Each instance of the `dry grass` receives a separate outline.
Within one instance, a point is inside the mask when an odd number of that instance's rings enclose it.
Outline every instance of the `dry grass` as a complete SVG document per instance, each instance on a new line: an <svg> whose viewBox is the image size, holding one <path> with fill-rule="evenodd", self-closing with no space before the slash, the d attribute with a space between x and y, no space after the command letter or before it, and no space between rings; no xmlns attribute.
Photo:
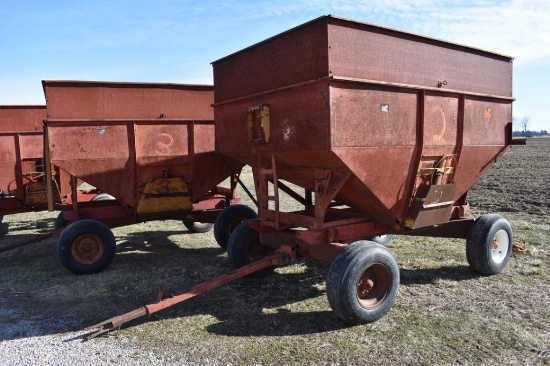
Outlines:
<svg viewBox="0 0 550 366"><path fill-rule="evenodd" d="M325 295L326 266L312 261L305 261L277 269L274 275L266 278L240 280L128 325L118 335L119 339L139 345L143 352L165 355L174 361L217 362L224 364L451 364L550 364L550 238L548 186L550 139L530 140L527 147L514 148L472 189L471 202L475 214L493 212L501 214L510 220L515 231L515 241L525 248L524 253L515 256L502 274L490 277L478 277L467 267L463 240L398 237L389 245L401 267L401 287L396 303L388 315L372 325L350 326L333 316ZM55 256L55 239L0 254L0 319L2 340L13 340L44 335L71 332L155 300L159 285L176 291L230 270L225 253L217 246L212 234L191 234L177 221L147 223L114 229L119 249L112 264L101 274L76 277L61 266ZM56 213L35 213L5 217L0 245L23 239L52 227ZM109 337L92 342L114 342ZM538 179L546 171L546 181Z"/></svg>

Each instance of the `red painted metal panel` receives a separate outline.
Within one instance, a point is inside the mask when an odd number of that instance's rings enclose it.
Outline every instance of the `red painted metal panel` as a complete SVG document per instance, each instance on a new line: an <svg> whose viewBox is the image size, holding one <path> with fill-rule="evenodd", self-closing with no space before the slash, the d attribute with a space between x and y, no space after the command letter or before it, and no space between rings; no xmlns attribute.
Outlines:
<svg viewBox="0 0 550 366"><path fill-rule="evenodd" d="M186 182L192 201L198 201L209 191L229 176L229 172L214 152L213 92L213 86L195 85L61 81L43 81L47 102L48 114L47 129L51 161L62 169L116 198L121 204L136 208L142 197L143 186L151 179L163 176L183 178ZM240 165L234 168L240 170Z"/></svg>
<svg viewBox="0 0 550 366"><path fill-rule="evenodd" d="M374 147L415 146L418 97L415 91L369 85L358 83L331 83L330 91L331 109L331 134L333 147Z"/></svg>
<svg viewBox="0 0 550 366"><path fill-rule="evenodd" d="M48 119L148 119L161 119L159 118L213 120L213 112L209 105L213 102L213 86L201 85L141 83L104 82L82 81L42 81L47 101L47 113Z"/></svg>
<svg viewBox="0 0 550 366"><path fill-rule="evenodd" d="M506 130L512 122L512 102L478 98L466 98L465 103L464 136L464 146L483 146L494 145L501 146L506 137Z"/></svg>
<svg viewBox="0 0 550 366"><path fill-rule="evenodd" d="M362 23L329 16L320 18L229 56L213 63L215 79L215 115L217 140L221 152L253 167L256 180L265 183L266 179L283 179L313 192L315 209L292 214L278 214L266 205L277 206L278 194L270 194L266 187L258 191L263 212L274 227L302 226L319 229L319 219L325 219L326 201L349 206L371 220L404 227L410 207L412 198L427 186L455 183L452 193L458 201L510 142L512 58L498 54ZM319 59L312 67L304 71L300 59ZM251 119L250 109L262 111L267 120ZM429 225L430 216L428 212L416 225ZM249 131L251 123L257 131L251 140ZM336 172L323 178L321 172ZM303 168L319 173L304 173ZM305 45L305 38L310 38L312 43ZM449 205L448 212L457 211Z"/></svg>
<svg viewBox="0 0 550 366"><path fill-rule="evenodd" d="M20 147L20 158L24 160L27 159L37 159L43 157L43 137L42 133L27 134L23 133L19 135Z"/></svg>
<svg viewBox="0 0 550 366"><path fill-rule="evenodd" d="M24 175L35 171L43 154L42 129L43 121L46 117L46 106L0 106L0 190L14 197L22 203L25 199L25 190L24 185L26 181Z"/></svg>
<svg viewBox="0 0 550 366"><path fill-rule="evenodd" d="M189 141L188 126L185 124L172 125L166 124L158 125L160 124L134 124L136 157L139 165L153 165L157 162L185 156L189 154Z"/></svg>
<svg viewBox="0 0 550 366"><path fill-rule="evenodd" d="M80 122L55 122L49 121L47 127L51 163L66 171L72 175L117 198L124 204L135 206L135 186L134 182L135 172L135 151L133 147L133 127L127 123L102 123L96 124Z"/></svg>
<svg viewBox="0 0 550 366"><path fill-rule="evenodd" d="M213 122L211 123L194 123L194 139L200 143L194 145L194 150L195 154L204 153L208 152L215 151L215 127Z"/></svg>
<svg viewBox="0 0 550 366"><path fill-rule="evenodd" d="M244 153L252 155L261 152L272 152L329 150L330 144L330 97L326 82L317 82L263 96L254 96L225 105L215 106L216 132L216 139L221 151L230 156L236 153ZM249 144L247 126L247 111L249 107L255 107L266 103L269 105L271 125L270 130L271 139L269 143L263 144ZM248 160L249 165L257 159ZM313 158L310 153L308 159Z"/></svg>
<svg viewBox="0 0 550 366"><path fill-rule="evenodd" d="M446 89L510 97L512 96L512 59L509 57L416 35L368 24L331 17L319 20L327 23L330 69L331 75L344 77L414 85L429 88L436 88L441 82L441 88Z"/></svg>
<svg viewBox="0 0 550 366"><path fill-rule="evenodd" d="M4 105L0 107L0 132L28 132L43 131L43 121L46 117L46 106L42 105Z"/></svg>
<svg viewBox="0 0 550 366"><path fill-rule="evenodd" d="M512 97L512 58L487 51L374 25L331 16L324 16L290 30L214 62L215 103L274 89L331 76L371 80L383 83L395 83L415 85L427 88L439 88L507 97Z"/></svg>
<svg viewBox="0 0 550 366"><path fill-rule="evenodd" d="M272 89L283 87L328 76L327 37L327 28L322 22L313 22L302 26L299 32L287 32L213 63L214 67L215 101L218 102L266 91L266 87Z"/></svg>
<svg viewBox="0 0 550 366"><path fill-rule="evenodd" d="M424 146L430 150L428 155L434 155L451 154L454 152L457 142L458 102L458 97L443 94L435 95L426 95L425 99L424 114Z"/></svg>

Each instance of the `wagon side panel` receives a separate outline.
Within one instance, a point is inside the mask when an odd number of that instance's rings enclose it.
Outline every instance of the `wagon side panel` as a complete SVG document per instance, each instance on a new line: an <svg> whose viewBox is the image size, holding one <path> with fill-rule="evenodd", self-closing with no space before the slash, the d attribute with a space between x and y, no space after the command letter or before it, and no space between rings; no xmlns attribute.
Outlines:
<svg viewBox="0 0 550 366"><path fill-rule="evenodd" d="M496 99L470 97L465 99L464 134L464 144L455 179L458 185L457 190L457 197L471 188L475 183L490 167L495 160L507 150L512 137L512 101L494 100Z"/></svg>
<svg viewBox="0 0 550 366"><path fill-rule="evenodd" d="M346 197L347 203L366 212L378 215L388 215L388 211L402 220L409 202L410 177L414 169L414 152L416 147L418 100L417 92L408 90L356 83L332 83L331 92L331 140L334 152L362 183L364 188L354 194L343 187L341 195Z"/></svg>
<svg viewBox="0 0 550 366"><path fill-rule="evenodd" d="M46 106L40 106L22 105L20 106L0 106L0 132L34 132L36 131L41 132L43 129L43 121L46 117Z"/></svg>
<svg viewBox="0 0 550 366"><path fill-rule="evenodd" d="M130 123L87 123L53 122L49 121L47 128L51 162L55 165L102 191L114 196L124 204L135 206L135 153L133 137L133 129Z"/></svg>
<svg viewBox="0 0 550 366"><path fill-rule="evenodd" d="M395 83L432 88L448 89L508 97L512 97L512 63L509 57L499 55L411 34L400 32L371 25L352 22L330 17L328 35L329 39L330 71L333 76L371 80L386 83Z"/></svg>
<svg viewBox="0 0 550 366"><path fill-rule="evenodd" d="M123 83L91 82L43 81L44 88L47 99L47 110L49 119L147 119L174 118L199 119L213 120L213 115L211 105L213 98L213 90L211 86L176 85L169 84Z"/></svg>
<svg viewBox="0 0 550 366"><path fill-rule="evenodd" d="M284 33L249 48L244 51L214 62L215 102L225 101L266 91L266 88L272 90L328 76L328 58L326 54L327 41L326 32L326 25L322 22L315 22L302 27L300 32L294 32Z"/></svg>

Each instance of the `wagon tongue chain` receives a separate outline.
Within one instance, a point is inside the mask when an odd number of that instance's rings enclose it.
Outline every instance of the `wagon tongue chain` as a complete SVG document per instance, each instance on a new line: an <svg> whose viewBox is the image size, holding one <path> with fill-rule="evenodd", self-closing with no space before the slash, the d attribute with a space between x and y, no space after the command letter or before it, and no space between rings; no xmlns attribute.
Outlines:
<svg viewBox="0 0 550 366"><path fill-rule="evenodd" d="M170 297L162 298L165 292L162 288L159 292L159 298L157 302L142 307L121 315L114 317L92 326L85 328L86 331L98 329L87 336L88 341L102 334L120 329L121 325L128 322L148 314L151 314L187 300L195 296L208 291L212 289L226 284L260 270L270 267L283 264L288 261L296 258L296 254L294 250L289 247L284 246L273 254L232 271L193 286L178 294L172 294Z"/></svg>

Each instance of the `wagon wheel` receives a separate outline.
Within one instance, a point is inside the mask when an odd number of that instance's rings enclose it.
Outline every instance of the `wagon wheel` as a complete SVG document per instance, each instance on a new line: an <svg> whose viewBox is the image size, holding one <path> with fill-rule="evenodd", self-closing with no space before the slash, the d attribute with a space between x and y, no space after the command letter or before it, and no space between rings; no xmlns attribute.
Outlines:
<svg viewBox="0 0 550 366"><path fill-rule="evenodd" d="M113 258L116 250L116 243L112 231L104 224L99 221L88 219L73 222L60 235L57 248L59 257L62 264L71 271L77 274L88 274L100 272L109 265Z"/></svg>
<svg viewBox="0 0 550 366"><path fill-rule="evenodd" d="M100 193L96 195L89 201L100 201L115 200L115 197L112 196L106 193Z"/></svg>
<svg viewBox="0 0 550 366"><path fill-rule="evenodd" d="M382 245L368 241L359 241L345 247L336 257L329 267L326 284L326 291L329 302L336 315L345 321L355 324L371 323L381 318L391 309L398 291L399 283L399 269L396 261L392 254Z"/></svg>
<svg viewBox="0 0 550 366"><path fill-rule="evenodd" d="M45 177L46 174L44 170L44 165L37 165L33 168L37 169L34 171L30 171L23 174L23 176L31 182L35 182L39 179ZM53 176L54 175L56 173L52 172Z"/></svg>
<svg viewBox="0 0 550 366"><path fill-rule="evenodd" d="M390 243L393 239L394 235L390 234L384 234L386 235L381 235L369 238L368 240L370 241L384 245L384 246Z"/></svg>
<svg viewBox="0 0 550 366"><path fill-rule="evenodd" d="M220 247L227 250L228 243L231 233L235 230L238 225L247 220L257 218L256 212L247 206L241 205L233 205L224 209L216 218L214 226L214 235L216 240Z"/></svg>
<svg viewBox="0 0 550 366"><path fill-rule="evenodd" d="M56 218L54 224L54 229L57 230L66 227L69 223L69 221L64 218L64 213L62 212L60 212Z"/></svg>
<svg viewBox="0 0 550 366"><path fill-rule="evenodd" d="M475 271L484 275L491 275L499 273L504 269L510 258L512 251L513 243L512 239L513 235L511 227L508 221L499 215L493 214L488 214L480 217L476 220L468 236L466 243L466 254L469 265Z"/></svg>
<svg viewBox="0 0 550 366"><path fill-rule="evenodd" d="M259 232L249 226L249 224L260 219L251 219L243 222L235 228L231 235L227 247L229 261L235 269L239 268L261 259L273 252L275 248L267 246L261 244L260 239ZM272 274L274 267L269 267L253 273L246 277L260 277Z"/></svg>
<svg viewBox="0 0 550 366"><path fill-rule="evenodd" d="M190 232L195 233L205 233L209 231L214 227L214 223L204 223L196 221L194 221L191 219L182 220L184 225Z"/></svg>

